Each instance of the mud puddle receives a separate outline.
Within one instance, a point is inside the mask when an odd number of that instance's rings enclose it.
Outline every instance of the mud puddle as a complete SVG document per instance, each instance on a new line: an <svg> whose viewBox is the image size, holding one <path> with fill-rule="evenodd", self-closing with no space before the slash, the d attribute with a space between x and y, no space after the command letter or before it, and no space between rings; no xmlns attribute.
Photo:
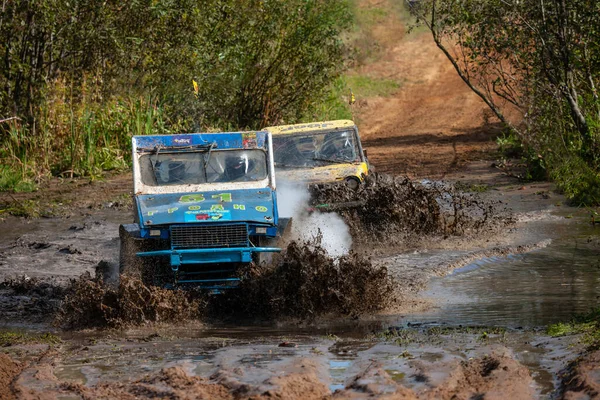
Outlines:
<svg viewBox="0 0 600 400"><path fill-rule="evenodd" d="M479 258L451 272L449 276L433 278L421 295L437 306L429 312L407 317L404 322L432 322L453 325L490 325L510 327L537 327L568 320L575 314L585 313L597 305L600 297L600 254L599 227L594 227L583 217L565 218L560 212L528 223L526 236L547 239L547 245L524 253Z"/></svg>

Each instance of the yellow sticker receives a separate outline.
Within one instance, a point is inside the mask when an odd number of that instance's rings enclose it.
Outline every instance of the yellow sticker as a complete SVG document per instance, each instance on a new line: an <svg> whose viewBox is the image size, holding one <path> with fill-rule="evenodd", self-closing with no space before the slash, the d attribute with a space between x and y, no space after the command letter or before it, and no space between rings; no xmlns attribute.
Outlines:
<svg viewBox="0 0 600 400"><path fill-rule="evenodd" d="M231 193L220 193L222 194L218 194L212 195L212 197L213 199L220 198L220 201L223 202L232 202L232 197Z"/></svg>
<svg viewBox="0 0 600 400"><path fill-rule="evenodd" d="M257 206L255 207L256 211L261 212L266 212L268 211L267 207L263 206Z"/></svg>
<svg viewBox="0 0 600 400"><path fill-rule="evenodd" d="M174 208L170 208L167 210L169 214L171 214L177 210L178 210L178 207L172 207Z"/></svg>
<svg viewBox="0 0 600 400"><path fill-rule="evenodd" d="M210 210L213 211L224 211L224 207L220 204L214 204L216 205L212 205Z"/></svg>
<svg viewBox="0 0 600 400"><path fill-rule="evenodd" d="M184 203L190 203L201 202L205 200L204 195L202 194L192 194L188 195L183 195L179 200L179 202Z"/></svg>
<svg viewBox="0 0 600 400"><path fill-rule="evenodd" d="M234 204L233 207L233 209L238 210L246 210L245 205L241 204Z"/></svg>
<svg viewBox="0 0 600 400"><path fill-rule="evenodd" d="M188 209L191 210L199 210L202 208L199 206L189 206Z"/></svg>

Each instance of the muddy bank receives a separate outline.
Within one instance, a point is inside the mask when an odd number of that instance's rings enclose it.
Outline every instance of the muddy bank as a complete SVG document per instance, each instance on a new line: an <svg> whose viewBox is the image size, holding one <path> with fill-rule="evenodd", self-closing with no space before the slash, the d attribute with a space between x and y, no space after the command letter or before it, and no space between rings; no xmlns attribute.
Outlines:
<svg viewBox="0 0 600 400"><path fill-rule="evenodd" d="M43 349L36 350L39 355L28 355L37 361L26 364L17 375L12 389L34 398L42 393L49 398L72 395L76 398L199 398L196 393L215 398L236 398L337 399L374 397L379 398L439 399L506 398L516 399L543 398L552 394L553 388L550 372L563 362L570 342L549 344L546 338L526 333L502 333L475 329L468 333L441 329L426 334L413 331L395 334L396 340L368 338L349 340L287 335L283 337L244 337L226 340L219 336L191 339L163 337L160 333L143 337L73 339L49 352ZM13 358L23 357L23 346L7 349ZM537 353L542 363L537 365L532 356Z"/></svg>
<svg viewBox="0 0 600 400"><path fill-rule="evenodd" d="M17 399L16 394L13 387L13 383L21 372L22 368L20 364L12 360L8 355L0 353L0 400L8 400Z"/></svg>
<svg viewBox="0 0 600 400"><path fill-rule="evenodd" d="M567 366L561 373L561 385L559 391L560 399L594 399L600 397L600 350L592 349L571 362Z"/></svg>
<svg viewBox="0 0 600 400"><path fill-rule="evenodd" d="M531 399L534 394L531 377L525 367L506 354L493 353L491 355L458 363L448 363L440 367L449 369L446 379L439 383L432 382L428 372L424 371L420 373L419 378L427 388L423 390L410 389L394 381L393 377L377 363L373 363L354 377L344 389L332 393L319 377L320 367L308 359L298 359L292 369L297 371L278 376L274 376L254 385L240 382L241 371L230 372L222 371L215 373L208 379L191 375L181 367L172 367L163 369L157 373L133 381L113 382L103 382L91 387L75 383L57 382L44 390L47 394L62 395L76 395L86 398L112 398L116 399L141 398L198 399L204 398L219 399L262 399L271 398L294 399L342 399L372 397L382 398L429 399L485 398L490 399Z"/></svg>

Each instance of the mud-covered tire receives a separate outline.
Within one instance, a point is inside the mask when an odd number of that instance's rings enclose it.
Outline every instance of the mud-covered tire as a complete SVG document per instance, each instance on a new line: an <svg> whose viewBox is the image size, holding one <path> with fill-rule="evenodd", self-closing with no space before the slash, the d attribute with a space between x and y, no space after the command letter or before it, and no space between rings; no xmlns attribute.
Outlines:
<svg viewBox="0 0 600 400"><path fill-rule="evenodd" d="M292 222L292 218L281 218L277 236L273 238L262 237L260 241L260 247L277 247L282 249L283 251L291 239ZM276 253L265 252L261 253L257 253L254 260L257 264L275 265L280 257L281 253Z"/></svg>
<svg viewBox="0 0 600 400"><path fill-rule="evenodd" d="M168 241L157 239L141 239L136 223L129 225L121 225L119 231L120 240L119 271L120 274L126 273L141 278L144 283L150 285L162 285L166 279L155 279L159 276L163 277L168 276L171 272L169 263L166 257L138 257L136 253L163 250L169 247Z"/></svg>
<svg viewBox="0 0 600 400"><path fill-rule="evenodd" d="M126 272L132 272L139 269L139 264L136 259L136 253L140 251L140 239L137 239L131 234L121 225L119 232L120 241L119 264L119 273L122 274Z"/></svg>

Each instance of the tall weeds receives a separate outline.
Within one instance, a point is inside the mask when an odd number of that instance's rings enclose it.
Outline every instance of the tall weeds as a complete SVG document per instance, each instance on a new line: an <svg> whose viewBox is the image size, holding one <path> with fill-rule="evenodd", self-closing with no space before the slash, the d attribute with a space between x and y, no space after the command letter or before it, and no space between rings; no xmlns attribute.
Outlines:
<svg viewBox="0 0 600 400"><path fill-rule="evenodd" d="M131 136L136 135L161 134L170 132L162 106L152 97L134 97L115 99L101 103L78 102L74 104L69 102L64 89L57 84L50 100L41 107L38 120L28 124L18 120L13 120L0 126L0 175L0 190L12 189L18 191L32 190L35 184L52 174L65 177L86 176L97 179L103 171L127 169L131 161Z"/></svg>

